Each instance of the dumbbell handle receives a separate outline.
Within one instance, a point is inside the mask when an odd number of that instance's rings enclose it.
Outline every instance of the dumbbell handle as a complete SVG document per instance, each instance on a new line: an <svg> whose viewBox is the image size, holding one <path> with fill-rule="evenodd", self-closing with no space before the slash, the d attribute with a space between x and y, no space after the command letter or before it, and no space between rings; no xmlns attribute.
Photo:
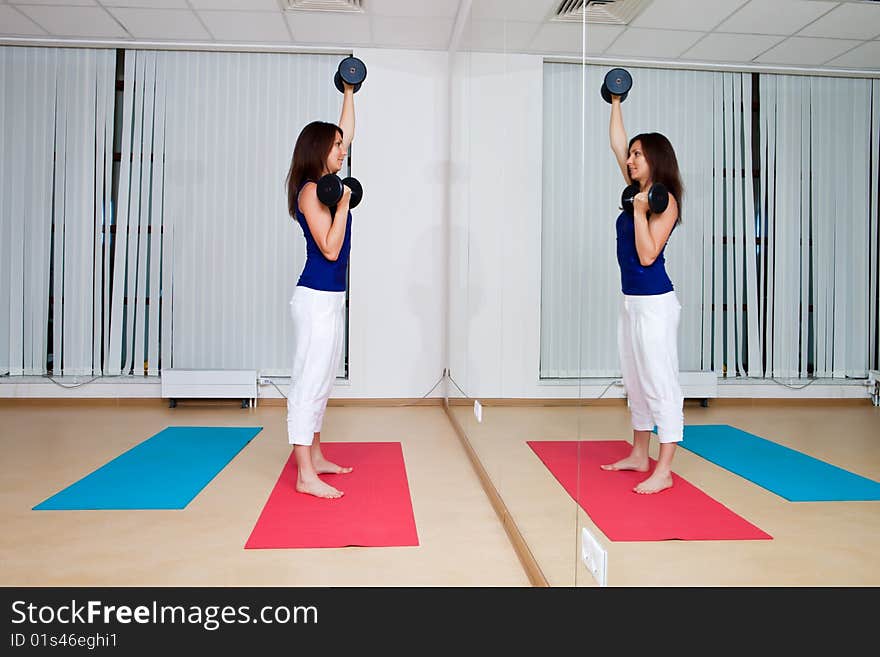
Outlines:
<svg viewBox="0 0 880 657"><path fill-rule="evenodd" d="M666 206L668 203L668 192L665 186L661 183L654 183L649 189L647 193L650 211L659 213L665 210ZM639 191L631 196L622 198L622 202L632 204L635 198L642 191ZM655 196L662 200L658 201L663 205L662 209L650 207L654 205L653 201Z"/></svg>

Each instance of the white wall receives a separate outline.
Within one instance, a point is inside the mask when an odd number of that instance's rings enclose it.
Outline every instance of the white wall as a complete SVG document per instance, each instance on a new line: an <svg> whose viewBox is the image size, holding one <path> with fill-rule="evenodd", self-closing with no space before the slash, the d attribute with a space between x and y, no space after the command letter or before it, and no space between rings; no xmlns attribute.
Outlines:
<svg viewBox="0 0 880 657"><path fill-rule="evenodd" d="M540 55L465 53L456 56L453 67L453 134L457 134L452 153L453 172L451 199L450 310L449 360L452 377L469 397L558 398L578 397L579 384L542 383L539 379L540 321L543 59ZM462 394L457 389L450 389L450 397Z"/></svg>
<svg viewBox="0 0 880 657"><path fill-rule="evenodd" d="M341 398L415 398L426 394L439 379L444 367L445 320L444 291L447 264L445 255L447 168L449 156L448 119L448 53L440 52L361 49L353 53L367 64L367 79L356 95L356 134L352 149L352 174L364 185L364 198L354 213L350 267L350 362L348 383L336 385L331 396ZM443 388L439 385L430 396L442 396Z"/></svg>

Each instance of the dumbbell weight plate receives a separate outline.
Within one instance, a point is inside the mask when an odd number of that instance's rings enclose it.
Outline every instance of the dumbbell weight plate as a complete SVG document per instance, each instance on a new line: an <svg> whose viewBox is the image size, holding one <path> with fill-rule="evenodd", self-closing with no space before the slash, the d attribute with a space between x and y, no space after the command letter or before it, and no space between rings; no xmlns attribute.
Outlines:
<svg viewBox="0 0 880 657"><path fill-rule="evenodd" d="M342 182L337 175L332 173L322 176L317 183L317 195L319 200L325 205L330 208L336 205L341 198L343 193Z"/></svg>
<svg viewBox="0 0 880 657"><path fill-rule="evenodd" d="M334 76L334 83L336 87L340 92L344 93L344 87L343 80L339 72L337 71ZM357 92L360 88L362 83L356 83L354 86L353 92Z"/></svg>
<svg viewBox="0 0 880 657"><path fill-rule="evenodd" d="M342 79L349 84L355 85L364 82L367 73L365 64L359 59L355 57L347 57L341 61L338 67L338 71Z"/></svg>
<svg viewBox="0 0 880 657"><path fill-rule="evenodd" d="M632 86L632 78L628 71L622 68L614 68L607 72L600 91L603 98L609 103L611 102L611 96L616 95L621 97L621 101L625 100L628 93Z"/></svg>
<svg viewBox="0 0 880 657"><path fill-rule="evenodd" d="M351 198L350 197L349 208L351 209L355 208L360 202L363 196L363 190L361 185L358 180L352 177L348 177L342 180L342 184L349 187L352 191Z"/></svg>
<svg viewBox="0 0 880 657"><path fill-rule="evenodd" d="M608 103L612 103L612 97L610 92L607 87L603 84L601 88L601 94L603 99ZM620 95L620 99L622 103L626 98L629 92L625 92Z"/></svg>
<svg viewBox="0 0 880 657"><path fill-rule="evenodd" d="M668 206L669 198L669 194L667 188L662 183L654 183L649 191L648 198L650 210L654 214L660 214L665 211Z"/></svg>
<svg viewBox="0 0 880 657"><path fill-rule="evenodd" d="M344 91L343 82L354 86L355 93L358 90L365 79L367 73L365 64L359 59L355 57L346 57L338 65L337 73L334 77L334 83L339 91Z"/></svg>
<svg viewBox="0 0 880 657"><path fill-rule="evenodd" d="M630 90L632 86L632 77L626 69L620 68L616 68L610 70L606 75L604 79L604 84L611 93L615 95L622 95Z"/></svg>

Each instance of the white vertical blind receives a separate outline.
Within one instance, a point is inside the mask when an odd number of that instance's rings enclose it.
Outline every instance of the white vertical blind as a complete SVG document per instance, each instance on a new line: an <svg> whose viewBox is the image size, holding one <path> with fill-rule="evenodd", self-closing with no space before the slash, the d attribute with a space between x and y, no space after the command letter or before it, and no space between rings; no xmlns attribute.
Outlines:
<svg viewBox="0 0 880 657"><path fill-rule="evenodd" d="M876 306L876 297L872 298L869 265L877 250L876 238L872 241L872 213L876 213L871 193L877 189L876 138L871 118L872 81L858 79L762 75L760 97L762 136L761 161L766 255L761 260L767 287L767 376L863 377L866 373L871 339L870 309Z"/></svg>
<svg viewBox="0 0 880 657"><path fill-rule="evenodd" d="M625 184L608 143L609 106L598 95L607 67L586 66L587 100L584 135L581 142L580 94L582 69L580 65L546 62L544 92L544 174L542 234L541 378L563 378L620 375L616 343L617 314L621 292L616 253L615 220L620 211L620 197ZM630 68L635 83L622 107L628 138L643 132L662 132L674 146L684 180L683 223L674 230L666 249L667 268L683 308L679 332L681 369L711 369L711 348L713 229L713 165L717 165L715 132L727 126L716 107L716 80L728 75L728 94L736 87L742 98L742 75L706 72ZM751 156L750 140L741 145L737 163ZM736 188L741 208L746 206L743 180ZM586 148L583 177L579 175L579 148ZM730 133L744 128L728 119ZM669 102L646 102L663 97Z"/></svg>
<svg viewBox="0 0 880 657"><path fill-rule="evenodd" d="M103 264L104 225L109 212L115 56L113 50L103 50L3 47L0 51L0 65L3 71L2 132L2 205L0 211L0 260L0 304L4 310L0 332L0 368L13 374L41 374L47 371L50 296L52 300L52 369L55 374L87 374L99 371L102 307L100 294Z"/></svg>
<svg viewBox="0 0 880 657"><path fill-rule="evenodd" d="M337 121L342 97L331 83L340 55L126 51L121 112L114 118L116 50L3 47L0 52L4 81L1 108L3 149L0 236L0 305L4 310L0 331L0 371L16 374L44 374L48 353L52 353L54 374L158 374L161 367L256 368L267 374L288 374L292 358L292 331L288 302L305 259L302 231L287 215L285 180L295 139L309 120ZM116 205L111 208L114 119L121 138Z"/></svg>
<svg viewBox="0 0 880 657"><path fill-rule="evenodd" d="M681 369L713 369L729 376L864 377L869 363L877 361L877 228L878 152L876 80L761 74L758 152L760 198L754 196L751 74L633 69L634 86L622 107L628 136L653 130L666 134L676 149L685 184L683 224L674 231L667 247L667 267L683 306L680 334ZM614 325L619 292L612 219L619 201L607 191L624 187L607 145L608 105L588 103L584 139L587 161L581 193L566 142L578 138L577 103L569 96L579 89L580 66L568 64L545 64L544 217L543 215L541 377L556 378L617 375ZM587 67L587 86L600 87L603 70ZM644 98L669 98L669 103L636 102Z"/></svg>
<svg viewBox="0 0 880 657"><path fill-rule="evenodd" d="M766 334L765 372L771 376L793 377L806 375L808 358L810 286L809 273L809 181L801 173L802 163L810 160L809 113L809 79L791 76L762 76L760 82L761 167L763 253L760 260L762 268L761 277L767 295L763 307L762 325Z"/></svg>
<svg viewBox="0 0 880 657"><path fill-rule="evenodd" d="M713 271L712 283L713 297L714 363L726 365L728 375L752 375L761 371L761 344L757 295L756 226L752 156L752 100L750 76L737 73L716 73L714 83L715 132L714 153L714 200L712 249Z"/></svg>
<svg viewBox="0 0 880 657"><path fill-rule="evenodd" d="M870 220L869 259L869 349L869 368L874 369L880 368L880 317L880 80L871 80L871 130L870 134L871 162L871 185L868 190L869 206L872 210Z"/></svg>
<svg viewBox="0 0 880 657"><path fill-rule="evenodd" d="M292 361L292 329L288 303L304 262L304 241L300 229L287 214L285 180L295 141L301 129L311 120L338 122L342 96L331 82L341 56L168 51L155 53L158 78L164 86L165 136L163 280L162 367L217 368L255 368L266 374L288 374Z"/></svg>
<svg viewBox="0 0 880 657"><path fill-rule="evenodd" d="M871 150L866 136L871 135L871 81L863 79L812 77L810 91L811 120L810 201L813 240L812 247L813 280L818 284L814 294L816 377L866 377L868 335L869 281L868 273L871 216L870 189L878 184L871 177Z"/></svg>
<svg viewBox="0 0 880 657"><path fill-rule="evenodd" d="M157 75L157 53L142 51L127 51L125 61L121 151L114 247L115 261L112 289L112 313L108 318L109 347L106 372L112 374L157 374L159 370L159 355L160 345L158 327L160 304L159 276L163 218L161 196L164 183L164 100L162 79Z"/></svg>
<svg viewBox="0 0 880 657"><path fill-rule="evenodd" d="M122 164L120 178L112 320L110 326L110 362L122 372L157 374L161 368L259 369L264 374L287 374L292 360L292 330L288 302L304 262L304 241L299 227L287 216L285 178L296 137L309 120L337 121L342 97L331 83L339 56L126 50Z"/></svg>

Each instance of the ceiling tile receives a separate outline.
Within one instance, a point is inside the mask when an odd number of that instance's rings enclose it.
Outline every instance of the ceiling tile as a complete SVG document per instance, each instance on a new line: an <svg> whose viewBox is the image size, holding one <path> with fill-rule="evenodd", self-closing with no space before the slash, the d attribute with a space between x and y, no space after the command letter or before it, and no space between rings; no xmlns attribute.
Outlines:
<svg viewBox="0 0 880 657"><path fill-rule="evenodd" d="M698 42L680 57L684 60L695 60L713 62L750 62L756 57L771 48L786 37L775 35L751 35L711 33Z"/></svg>
<svg viewBox="0 0 880 657"><path fill-rule="evenodd" d="M355 13L287 11L284 15L287 22L291 29L296 44L311 45L337 45L343 47L358 45L368 46L373 45L372 30L369 17L365 14Z"/></svg>
<svg viewBox="0 0 880 657"><path fill-rule="evenodd" d="M474 20L509 20L542 23L554 14L559 4L559 0L473 0L471 7L471 15Z"/></svg>
<svg viewBox="0 0 880 657"><path fill-rule="evenodd" d="M716 28L716 32L792 35L836 6L837 2L829 2L822 0L751 0Z"/></svg>
<svg viewBox="0 0 880 657"><path fill-rule="evenodd" d="M627 28L623 33L605 52L612 55L652 58L673 58L678 56L689 48L701 37L703 33L674 30L654 30L638 28Z"/></svg>
<svg viewBox="0 0 880 657"><path fill-rule="evenodd" d="M458 10L459 0L368 0L370 4L366 5L368 13L372 16L415 17L431 17L455 18Z"/></svg>
<svg viewBox="0 0 880 657"><path fill-rule="evenodd" d="M9 4L24 5L43 5L66 6L98 6L96 0L15 0Z"/></svg>
<svg viewBox="0 0 880 657"><path fill-rule="evenodd" d="M163 9L115 8L107 9L116 17L135 38L144 39L173 40L178 39L191 40L210 40L211 36L200 22L192 11Z"/></svg>
<svg viewBox="0 0 880 657"><path fill-rule="evenodd" d="M880 70L880 41L871 41L865 43L846 53L828 62L827 65L837 67L862 68L867 69Z"/></svg>
<svg viewBox="0 0 880 657"><path fill-rule="evenodd" d="M600 54L606 51L611 44L626 30L626 26L596 25L588 25L585 40L585 46L586 54Z"/></svg>
<svg viewBox="0 0 880 657"><path fill-rule="evenodd" d="M839 6L809 25L799 32L797 36L813 36L850 39L870 39L880 35L880 3L875 5L846 3Z"/></svg>
<svg viewBox="0 0 880 657"><path fill-rule="evenodd" d="M545 24L539 27L529 47L530 52L560 55L575 55L580 56L582 52L583 36L581 24L558 22ZM621 33L623 28L619 28L616 33Z"/></svg>
<svg viewBox="0 0 880 657"><path fill-rule="evenodd" d="M807 66L819 66L851 49L860 43L860 41L800 37L790 37L770 50L756 58L756 62L771 64L781 64Z"/></svg>
<svg viewBox="0 0 880 657"><path fill-rule="evenodd" d="M271 11L278 12L280 7L277 0L188 0L193 9L197 10L231 10L254 11Z"/></svg>
<svg viewBox="0 0 880 657"><path fill-rule="evenodd" d="M444 50L449 46L453 24L453 18L434 18L428 21L417 18L407 17L382 17L378 16L372 18L372 34L376 47L397 47L423 49Z"/></svg>
<svg viewBox="0 0 880 657"><path fill-rule="evenodd" d="M0 23L3 27L1 32L5 35L25 36L40 35L46 35L46 31L22 13L7 5L2 5L0 8Z"/></svg>
<svg viewBox="0 0 880 657"><path fill-rule="evenodd" d="M162 9L167 8L186 9L190 8L186 0L100 0L101 4L106 7L151 8Z"/></svg>
<svg viewBox="0 0 880 657"><path fill-rule="evenodd" d="M707 31L715 27L745 3L748 0L699 0L699 9L695 11L695 0L653 0L629 25L633 27Z"/></svg>
<svg viewBox="0 0 880 657"><path fill-rule="evenodd" d="M539 26L532 22L474 20L471 25L470 36L468 47L474 50L484 50L500 52L526 52Z"/></svg>
<svg viewBox="0 0 880 657"><path fill-rule="evenodd" d="M131 37L115 19L104 9L97 7L67 7L34 5L26 6L21 5L19 9L54 36L90 38L126 38Z"/></svg>
<svg viewBox="0 0 880 657"><path fill-rule="evenodd" d="M273 13L266 12L224 11L200 11L199 15L210 33L215 39L225 41L238 41L254 43L271 42L291 42L291 37L281 12L277 11Z"/></svg>

